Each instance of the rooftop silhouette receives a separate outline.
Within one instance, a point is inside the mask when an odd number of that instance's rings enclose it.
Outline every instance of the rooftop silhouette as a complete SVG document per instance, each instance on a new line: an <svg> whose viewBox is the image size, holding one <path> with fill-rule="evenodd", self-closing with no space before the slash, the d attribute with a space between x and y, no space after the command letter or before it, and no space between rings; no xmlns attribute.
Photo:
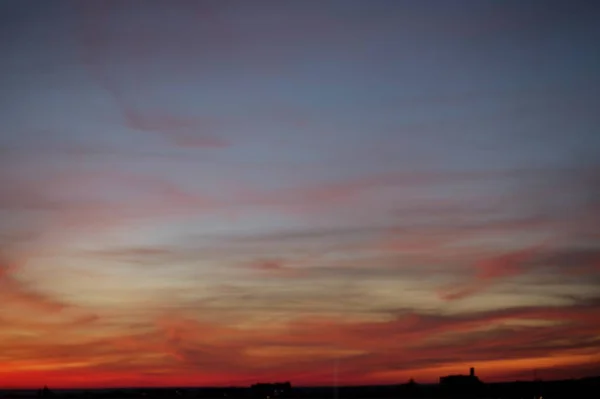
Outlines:
<svg viewBox="0 0 600 399"><path fill-rule="evenodd" d="M377 399L456 398L503 398L507 399L530 398L571 399L578 393L585 393L586 397L600 397L600 376L579 379L548 381L539 380L487 383L480 380L473 369L468 375L453 375L441 377L439 384L421 384L411 379L409 382L393 385L369 386L337 386L336 397L340 399ZM23 399L52 396L58 399L144 399L155 398L168 399L172 398L184 399L273 399L280 398L313 399L334 398L333 387L293 387L291 382L269 383L260 382L247 387L211 388L194 388L190 387L170 388L145 388L81 390L51 390L46 386L40 390L22 390L0 391L0 399Z"/></svg>

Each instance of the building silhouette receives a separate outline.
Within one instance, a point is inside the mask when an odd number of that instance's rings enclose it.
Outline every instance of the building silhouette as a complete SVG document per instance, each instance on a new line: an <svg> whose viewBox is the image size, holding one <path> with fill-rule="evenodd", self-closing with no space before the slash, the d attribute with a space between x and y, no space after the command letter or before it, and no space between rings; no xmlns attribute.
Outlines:
<svg viewBox="0 0 600 399"><path fill-rule="evenodd" d="M458 394L462 397L476 396L480 393L484 385L475 374L475 369L471 366L469 375L451 375L440 377L440 387L443 393L453 396Z"/></svg>
<svg viewBox="0 0 600 399"><path fill-rule="evenodd" d="M40 397L50 397L54 396L54 393L46 386L44 386L44 388L40 390L38 390L37 396Z"/></svg>
<svg viewBox="0 0 600 399"><path fill-rule="evenodd" d="M259 383L255 384L250 387L251 393L253 398L269 399L280 398L285 398L290 396L292 387L290 382L285 382L281 383Z"/></svg>

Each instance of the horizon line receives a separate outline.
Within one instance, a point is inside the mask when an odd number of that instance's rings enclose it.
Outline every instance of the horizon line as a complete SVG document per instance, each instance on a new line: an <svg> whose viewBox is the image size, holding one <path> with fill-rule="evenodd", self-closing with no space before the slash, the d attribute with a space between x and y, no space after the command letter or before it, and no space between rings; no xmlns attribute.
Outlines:
<svg viewBox="0 0 600 399"><path fill-rule="evenodd" d="M410 380L406 382L402 382L386 384L373 384L341 385L336 386L332 385L294 385L291 381L275 382L256 382L246 386L236 385L198 386L164 385L162 386L122 386L100 387L68 387L52 388L48 383L39 388L10 388L0 387L0 392L5 391L37 391L43 389L45 385L48 389L56 391L86 391L129 390L149 390L172 389L181 389L185 390L198 389L251 389L252 384L275 384L288 382L292 385L292 389L296 388L307 389L321 389L373 387L392 387L409 384ZM590 379L600 379L600 374L574 378L550 379L526 379L507 380L487 382L480 380L483 384L493 385L491 384L499 384L525 382L555 382L574 381ZM440 385L440 382L426 382L420 383L414 379L415 384L420 385Z"/></svg>

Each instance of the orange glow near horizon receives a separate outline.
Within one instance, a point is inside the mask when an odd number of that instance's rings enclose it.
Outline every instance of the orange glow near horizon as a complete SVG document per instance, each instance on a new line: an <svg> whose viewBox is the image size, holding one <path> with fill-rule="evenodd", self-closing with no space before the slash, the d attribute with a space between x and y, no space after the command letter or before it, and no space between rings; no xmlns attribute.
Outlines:
<svg viewBox="0 0 600 399"><path fill-rule="evenodd" d="M594 316L597 308L568 308L550 307L509 311L492 311L469 317L408 315L386 320L362 320L355 318L299 318L285 322L275 322L262 328L243 327L174 314L156 317L153 323L137 332L114 329L100 318L86 318L76 324L65 322L69 312L78 313L81 309L60 311L53 316L63 319L61 323L29 325L4 330L3 336L13 336L2 344L4 360L0 376L3 388L34 388L44 385L60 388L91 388L145 386L217 386L246 385L258 381L290 380L296 385L330 385L333 365L338 364L338 383L347 385L399 383L413 378L422 383L436 382L441 375L465 372L473 365L481 378L488 381L522 378L527 379L533 368L549 378L584 376L600 362L600 356L590 347L571 345L585 337L598 336L598 321ZM536 323L532 321L555 319L561 323ZM546 343L538 341L539 332L546 336ZM546 351L543 346L554 345L557 349ZM18 338L17 331L28 332ZM481 337L473 341L473 335Z"/></svg>
<svg viewBox="0 0 600 399"><path fill-rule="evenodd" d="M38 389L45 385L58 389L152 387L208 387L247 386L258 381L290 381L297 386L333 386L334 378L325 376L323 372L286 373L268 372L256 374L238 375L198 372L190 373L183 370L176 372L168 370L152 375L148 375L142 372L116 372L87 370L83 367L78 368L73 365L46 365L27 367L19 366L12 370L10 364L0 372L1 381L4 381L0 389ZM483 381L492 382L511 380L531 380L532 370L543 369L548 366L569 368L573 375L548 374L548 379L581 377L592 374L578 374L577 366L581 364L599 363L600 355L567 355L563 357L548 357L512 360L484 361L477 364L476 373ZM362 376L353 375L345 378L343 373L335 380L341 386L376 384L386 385L406 382L410 378L420 383L436 383L440 376L455 374L467 374L472 362L460 362L435 367L411 370L387 371L372 373ZM300 378L289 378L296 375Z"/></svg>

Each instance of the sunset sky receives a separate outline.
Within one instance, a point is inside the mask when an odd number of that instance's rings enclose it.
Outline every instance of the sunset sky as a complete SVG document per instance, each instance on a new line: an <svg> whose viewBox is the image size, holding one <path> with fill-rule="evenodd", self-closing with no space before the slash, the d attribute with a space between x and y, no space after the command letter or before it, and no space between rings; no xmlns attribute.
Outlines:
<svg viewBox="0 0 600 399"><path fill-rule="evenodd" d="M542 380L600 374L600 30L600 7L592 1L405 1L401 0L209 1L30 1L2 0L0 12L0 387L85 387L203 385L244 385L260 381L290 380L294 385L332 385L336 364L339 384L435 382L440 375L468 372L472 365L484 381L531 379L535 369Z"/></svg>

